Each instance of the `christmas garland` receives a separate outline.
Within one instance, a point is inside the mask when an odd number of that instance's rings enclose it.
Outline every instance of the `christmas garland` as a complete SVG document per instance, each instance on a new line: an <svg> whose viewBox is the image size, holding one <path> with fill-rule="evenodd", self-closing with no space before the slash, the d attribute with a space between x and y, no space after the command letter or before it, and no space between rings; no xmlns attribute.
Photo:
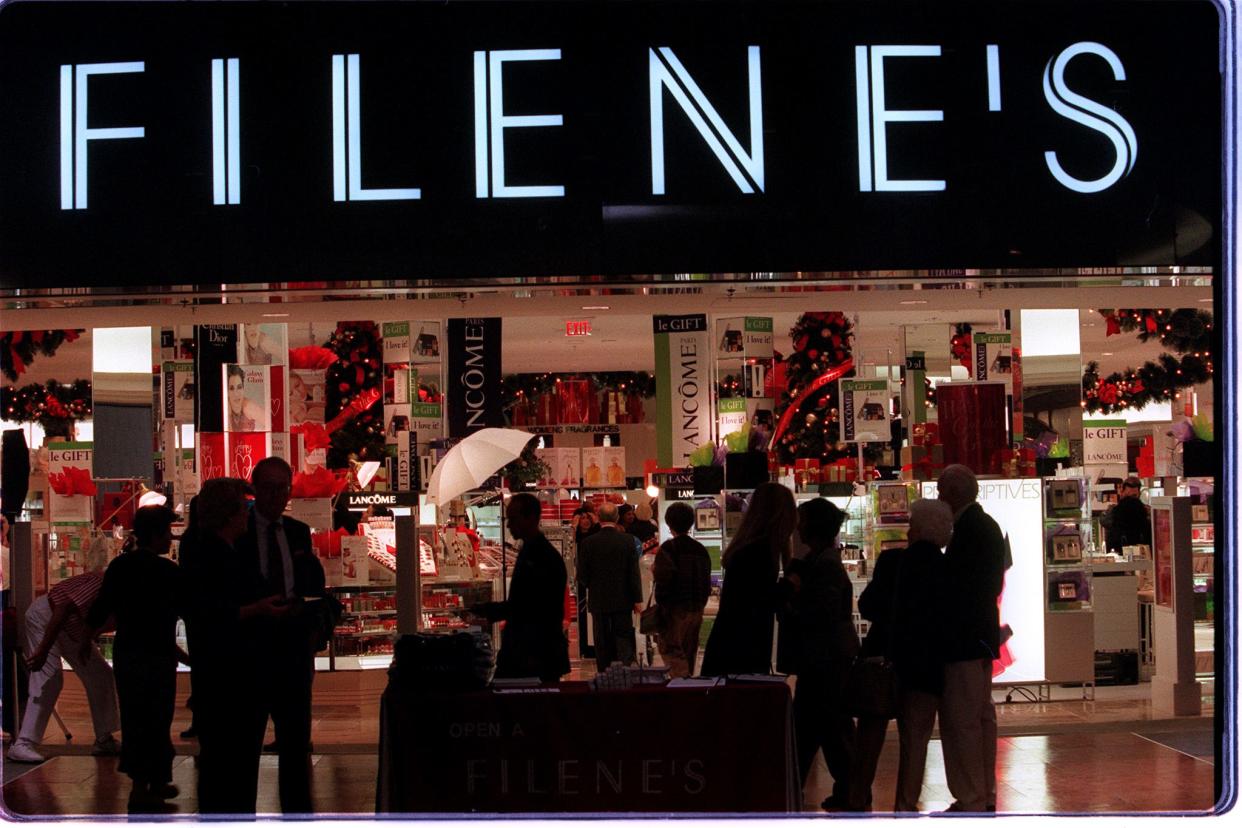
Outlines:
<svg viewBox="0 0 1242 828"><path fill-rule="evenodd" d="M90 380L79 379L66 386L52 379L46 384L34 383L21 387L7 386L0 390L0 408L4 411L4 420L19 423L38 422L47 434L65 435L72 423L92 417L92 388Z"/></svg>
<svg viewBox="0 0 1242 828"><path fill-rule="evenodd" d="M1181 389L1208 382L1212 378L1214 369L1211 348L1212 315L1201 309L1105 309L1100 311L1107 324L1106 336L1136 332L1141 343L1154 339L1179 354L1180 358L1165 353L1137 368L1130 367L1101 378L1097 361L1088 362L1082 378L1082 407L1086 412L1110 414L1125 409L1139 409L1151 403L1179 399Z"/></svg>
<svg viewBox="0 0 1242 828"><path fill-rule="evenodd" d="M957 323L955 327L955 332L950 341L950 346L952 358L957 361L973 374L972 353L972 326L968 323Z"/></svg>
<svg viewBox="0 0 1242 828"><path fill-rule="evenodd" d="M79 338L84 329L16 331L5 333L0 339L0 371L11 381L15 381L25 372L28 365L39 355L50 357L66 342L72 342Z"/></svg>
<svg viewBox="0 0 1242 828"><path fill-rule="evenodd" d="M506 375L502 380L501 395L501 406L503 411L508 412L521 402L534 400L544 394L554 392L557 384L567 376L551 372ZM636 392L643 398L655 397L655 377L647 372L600 372L587 375L593 382L596 391Z"/></svg>

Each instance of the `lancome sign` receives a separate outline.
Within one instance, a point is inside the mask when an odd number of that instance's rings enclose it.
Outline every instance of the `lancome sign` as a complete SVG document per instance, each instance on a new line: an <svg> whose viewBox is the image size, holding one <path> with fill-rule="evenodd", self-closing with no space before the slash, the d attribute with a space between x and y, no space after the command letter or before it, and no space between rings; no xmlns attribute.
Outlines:
<svg viewBox="0 0 1242 828"><path fill-rule="evenodd" d="M1214 263L1220 192L1218 17L1211 2L734 2L210 3L104 3L11 3L0 26L0 253L6 285L46 284L49 277L98 284L346 278L991 266L1112 266L1135 258L1169 264ZM1173 247L1177 224L1189 214L1203 243Z"/></svg>

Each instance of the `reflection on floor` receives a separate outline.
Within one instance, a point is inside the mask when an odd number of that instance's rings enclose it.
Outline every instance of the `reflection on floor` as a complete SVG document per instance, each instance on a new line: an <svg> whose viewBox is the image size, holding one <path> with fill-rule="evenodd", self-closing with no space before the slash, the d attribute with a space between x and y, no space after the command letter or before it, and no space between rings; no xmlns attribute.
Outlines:
<svg viewBox="0 0 1242 828"><path fill-rule="evenodd" d="M1052 687L1050 701L1004 703L1005 691L995 692L1001 738L998 753L998 806L1001 812L1034 813L1165 811L1203 811L1213 808L1213 729L1211 697L1206 697L1202 717L1154 720L1147 683L1133 686L1096 688L1094 700L1084 700L1081 688ZM319 814L368 814L374 811L379 696L387 679L382 670L317 677L312 739L315 745L315 804ZM42 750L53 759L36 768L4 762L3 807L7 813L34 816L124 814L130 784L116 769L116 760L89 757L92 730L81 687L70 674L58 709L74 738L67 744L53 722ZM173 737L178 754L173 777L183 793L172 802L172 813L190 814L195 811L194 741ZM892 806L898 750L893 726L880 763L872 796L878 810ZM950 803L937 741L931 747L922 803L924 810L939 810ZM261 771L259 811L276 812L276 757L265 755ZM811 811L826 796L831 782L821 762L808 781L806 800ZM182 690L173 729L175 735L189 724Z"/></svg>

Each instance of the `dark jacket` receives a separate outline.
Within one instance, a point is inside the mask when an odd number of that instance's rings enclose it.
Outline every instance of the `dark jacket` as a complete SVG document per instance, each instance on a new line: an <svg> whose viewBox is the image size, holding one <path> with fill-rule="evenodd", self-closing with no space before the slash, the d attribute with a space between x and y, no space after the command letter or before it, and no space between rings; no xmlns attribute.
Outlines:
<svg viewBox="0 0 1242 828"><path fill-rule="evenodd" d="M661 545L653 561L652 572L655 603L664 609L701 611L707 603L711 585L711 561L709 553L702 544L687 535L679 535Z"/></svg>
<svg viewBox="0 0 1242 828"><path fill-rule="evenodd" d="M165 663L173 667L176 661L176 626L178 617L186 613L182 578L177 564L146 549L133 549L117 557L107 566L99 595L85 618L88 626L98 630L111 615L116 619L116 636L114 654L116 661L135 659Z"/></svg>
<svg viewBox="0 0 1242 828"><path fill-rule="evenodd" d="M193 565L187 568L187 630L197 696L200 685L221 690L235 686L238 692L253 693L255 680L271 657L273 634L272 618L258 617L242 621L239 614L240 608L259 600L269 594L253 554L248 554L238 546L230 546L215 535L203 533L196 548Z"/></svg>
<svg viewBox="0 0 1242 828"><path fill-rule="evenodd" d="M293 594L295 598L319 598L320 600L303 604L295 601L289 613L273 624L282 641L282 653L298 659L313 659L314 653L326 645L341 615L340 606L336 599L327 595L325 573L312 545L310 528L307 524L285 515L281 519L292 564L293 578ZM249 518L247 534L237 541L239 550L253 558L256 567L261 572L255 515L252 511Z"/></svg>
<svg viewBox="0 0 1242 828"><path fill-rule="evenodd" d="M1124 545L1151 544L1151 520L1147 507L1136 497L1125 497L1110 509L1106 517L1106 547L1111 551L1119 551Z"/></svg>
<svg viewBox="0 0 1242 828"><path fill-rule="evenodd" d="M859 613L872 625L862 647L865 656L887 656L894 663L902 686L937 695L941 693L943 675L942 640L944 619L943 590L943 556L939 548L927 541L919 541L902 550L892 549L883 552L876 562L871 580L858 599Z"/></svg>
<svg viewBox="0 0 1242 828"><path fill-rule="evenodd" d="M638 563L639 553L635 537L610 526L603 526L601 531L585 540L578 557L576 579L580 600L585 600L589 610L594 613L605 613L626 611L642 601L642 589Z"/></svg>
<svg viewBox="0 0 1242 828"><path fill-rule="evenodd" d="M826 550L819 550L800 560L792 560L786 570L787 576L797 576L799 584L792 592L782 612L778 646L778 667L781 671L802 676L841 677L860 648L853 622L853 587L840 560Z"/></svg>
<svg viewBox="0 0 1242 828"><path fill-rule="evenodd" d="M724 571L719 610L713 625L705 649L701 675L718 676L741 673L771 673L774 618L782 593L777 583L778 567L771 554L770 548L765 541L736 549Z"/></svg>
<svg viewBox="0 0 1242 828"><path fill-rule="evenodd" d="M540 533L524 541L514 565L507 601L486 603L477 609L493 621L505 621L497 661L496 678L504 678L536 676L547 682L553 682L569 671L567 641L562 632L567 575L562 557Z"/></svg>
<svg viewBox="0 0 1242 828"><path fill-rule="evenodd" d="M998 600L1003 584L1006 544L1000 528L978 503L972 503L955 521L952 538L943 559L945 625L944 658L948 662L995 658L999 651L999 617Z"/></svg>

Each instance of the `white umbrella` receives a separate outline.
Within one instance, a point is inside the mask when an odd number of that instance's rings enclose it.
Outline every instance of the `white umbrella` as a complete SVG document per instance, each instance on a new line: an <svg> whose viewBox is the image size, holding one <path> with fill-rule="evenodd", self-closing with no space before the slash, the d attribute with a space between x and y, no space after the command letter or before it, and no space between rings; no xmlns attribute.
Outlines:
<svg viewBox="0 0 1242 828"><path fill-rule="evenodd" d="M434 468L427 488L427 500L435 505L445 504L465 492L474 490L501 468L518 458L534 435L516 429L484 428L468 436L451 448Z"/></svg>

